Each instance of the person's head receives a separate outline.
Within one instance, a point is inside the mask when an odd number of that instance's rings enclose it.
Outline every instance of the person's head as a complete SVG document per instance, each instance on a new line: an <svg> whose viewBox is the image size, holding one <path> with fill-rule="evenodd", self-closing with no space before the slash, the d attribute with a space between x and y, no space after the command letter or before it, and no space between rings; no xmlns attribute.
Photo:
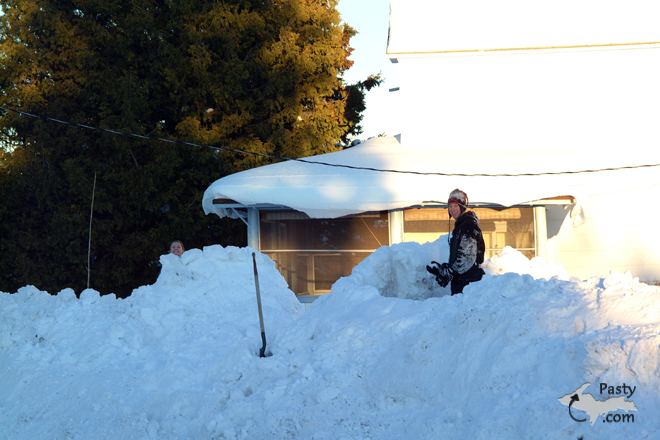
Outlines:
<svg viewBox="0 0 660 440"><path fill-rule="evenodd" d="M184 251L184 246L182 242L178 240L176 240L171 243L170 248L170 253L175 254L173 255L181 256Z"/></svg>
<svg viewBox="0 0 660 440"><path fill-rule="evenodd" d="M467 194L463 191L459 189L454 189L450 194L448 200L448 210L449 214L452 218L456 219L465 212L468 206L468 198Z"/></svg>

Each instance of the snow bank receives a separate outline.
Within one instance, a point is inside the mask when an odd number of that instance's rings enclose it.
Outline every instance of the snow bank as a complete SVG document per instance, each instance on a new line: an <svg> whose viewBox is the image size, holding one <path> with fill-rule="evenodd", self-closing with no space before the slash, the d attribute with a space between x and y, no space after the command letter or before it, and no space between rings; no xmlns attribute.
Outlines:
<svg viewBox="0 0 660 440"><path fill-rule="evenodd" d="M310 375L309 384L318 394L296 389L303 400L301 420L314 420L315 412L327 415L313 424L318 431L332 433L334 426L341 426L341 433L355 433L368 438L471 438L478 439L507 438L656 438L660 437L660 289L642 284L628 274L613 274L606 278L583 281L563 279L562 268L544 266L541 259L529 260L511 248L484 264L489 273L482 281L466 287L464 295L450 297L447 290L429 284L423 266L432 258L443 261L446 254L446 239L423 245L406 243L380 249L333 286L333 294L320 299L282 343L296 357L306 361L302 370ZM602 401L609 396L599 396L599 383L618 385L625 383L637 386L633 399L637 408L635 423L613 425L599 419L596 425L574 422L559 399L585 383L593 384L588 391ZM536 279L529 272L546 277Z"/></svg>
<svg viewBox="0 0 660 440"><path fill-rule="evenodd" d="M357 294L363 295L370 291L381 296L414 299L424 299L432 297L450 295L449 287L441 288L425 269L426 265L433 261L443 262L448 260L449 255L446 234L435 241L422 244L408 242L380 248L354 268L350 276L342 278L332 287L333 292L340 291L345 295Z"/></svg>
<svg viewBox="0 0 660 440"><path fill-rule="evenodd" d="M125 300L116 300L113 294L101 296L94 290L83 291L78 301L70 288L52 296L30 286L22 288L14 295L0 295L0 439L74 439L209 438L206 426L230 399L236 399L236 389L228 385L241 380L255 363L261 345L251 253L252 249L213 246L186 251L181 258L168 254L161 257L162 271L155 284L138 288ZM276 340L280 331L302 312L302 307L268 257L257 253L261 291L268 338ZM243 398L250 385L238 391L238 400Z"/></svg>
<svg viewBox="0 0 660 440"><path fill-rule="evenodd" d="M562 271L508 250L485 264L488 273L481 282L467 286L464 295L454 296L434 285L423 267L431 260L446 261L446 237L424 245L404 243L380 249L333 286L333 293L317 300L305 314L268 257L257 254L271 357L262 359L255 356L260 344L250 249L212 247L187 251L181 258L162 256L163 271L154 285L141 287L124 301L85 290L78 301L70 289L51 297L29 286L14 294L0 297L0 439L181 439L305 439L572 438L660 438L660 288L645 285L626 273L583 281L565 278ZM600 383L633 385L634 421L626 423L605 423L604 413L588 423L573 421L563 400L587 383L583 391L602 401L610 396L599 394ZM572 415L586 417L575 404Z"/></svg>
<svg viewBox="0 0 660 440"><path fill-rule="evenodd" d="M450 287L441 288L424 268L432 261L445 262L450 258L446 234L434 241L423 244L408 242L380 248L354 268L350 276L340 279L333 288L333 292L341 291L345 294L357 293L361 294L373 287L381 296L419 300L450 295ZM539 257L529 259L517 250L507 246L500 253L485 261L482 266L488 275L496 275L512 272L520 274L528 274L540 279L548 279L553 278L568 279L569 275L562 266L548 264L545 260Z"/></svg>

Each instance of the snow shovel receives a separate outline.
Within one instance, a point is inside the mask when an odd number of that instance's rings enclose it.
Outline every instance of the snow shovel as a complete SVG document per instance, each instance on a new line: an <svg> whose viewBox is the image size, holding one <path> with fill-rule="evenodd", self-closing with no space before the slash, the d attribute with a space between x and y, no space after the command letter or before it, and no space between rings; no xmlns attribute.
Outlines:
<svg viewBox="0 0 660 440"><path fill-rule="evenodd" d="M266 340L262 307L258 274L255 253L253 252L252 254L255 284L258 310L262 343L262 346L259 352L259 355L261 358L268 357L272 355L270 352L266 352Z"/></svg>

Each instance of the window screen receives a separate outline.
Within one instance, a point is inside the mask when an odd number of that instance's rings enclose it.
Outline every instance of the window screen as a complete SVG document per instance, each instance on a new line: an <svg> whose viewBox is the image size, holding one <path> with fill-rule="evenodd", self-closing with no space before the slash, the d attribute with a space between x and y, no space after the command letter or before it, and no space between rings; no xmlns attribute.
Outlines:
<svg viewBox="0 0 660 440"><path fill-rule="evenodd" d="M529 207L515 208L498 210L489 208L476 208L472 209L478 216L483 234L486 247L486 259L507 246L515 248L531 259L535 254L534 219L533 208ZM404 241L424 242L436 240L440 235L445 235L454 228L454 221L450 219L446 208L417 208L404 210Z"/></svg>
<svg viewBox="0 0 660 440"><path fill-rule="evenodd" d="M382 212L344 217L336 219L311 219L298 211L260 211L260 230L261 250L273 259L292 290L298 294L315 294L329 292L331 284L341 277L350 274L353 267L380 246L389 245L389 228L387 212Z"/></svg>

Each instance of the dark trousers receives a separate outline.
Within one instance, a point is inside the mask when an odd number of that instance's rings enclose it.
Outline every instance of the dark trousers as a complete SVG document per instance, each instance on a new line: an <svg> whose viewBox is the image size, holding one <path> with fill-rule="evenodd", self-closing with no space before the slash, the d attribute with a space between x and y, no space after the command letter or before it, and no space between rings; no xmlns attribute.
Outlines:
<svg viewBox="0 0 660 440"><path fill-rule="evenodd" d="M465 273L461 275L455 276L452 280L450 286L452 295L463 293L463 288L469 284L469 283L481 280L485 272L479 266L475 265L469 270Z"/></svg>

